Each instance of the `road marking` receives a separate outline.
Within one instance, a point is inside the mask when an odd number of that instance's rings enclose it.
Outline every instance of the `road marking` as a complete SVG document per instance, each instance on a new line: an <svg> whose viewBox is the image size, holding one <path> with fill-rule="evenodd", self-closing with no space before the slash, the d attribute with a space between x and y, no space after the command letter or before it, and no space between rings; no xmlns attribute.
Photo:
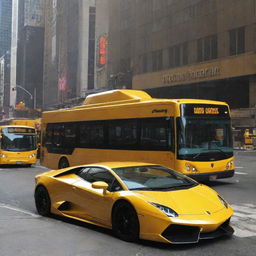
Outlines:
<svg viewBox="0 0 256 256"><path fill-rule="evenodd" d="M49 168L39 165L35 165L33 166L39 168L43 169L47 169Z"/></svg>
<svg viewBox="0 0 256 256"><path fill-rule="evenodd" d="M245 167L236 166L235 169L243 169Z"/></svg>
<svg viewBox="0 0 256 256"><path fill-rule="evenodd" d="M242 175L248 175L248 173L240 172L235 172L235 174Z"/></svg>
<svg viewBox="0 0 256 256"><path fill-rule="evenodd" d="M35 214L31 212L18 208L13 206L1 203L0 204L0 208L3 208L11 210L18 212L34 217L40 217L40 215Z"/></svg>
<svg viewBox="0 0 256 256"><path fill-rule="evenodd" d="M242 238L256 236L256 205L252 204L241 204L239 205L232 205L232 206L234 210L234 214L231 219L231 224L235 231L234 235Z"/></svg>

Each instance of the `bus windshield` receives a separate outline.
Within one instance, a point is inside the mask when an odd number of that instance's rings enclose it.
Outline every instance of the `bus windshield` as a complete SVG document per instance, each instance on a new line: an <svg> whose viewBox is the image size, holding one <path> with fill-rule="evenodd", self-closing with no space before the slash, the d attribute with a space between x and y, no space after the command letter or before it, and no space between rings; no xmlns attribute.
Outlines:
<svg viewBox="0 0 256 256"><path fill-rule="evenodd" d="M23 129L24 130L15 132L17 131L10 130L10 128L4 128L2 132L2 136L1 147L3 150L10 151L18 152L19 151L31 151L36 149L37 147L36 138L36 134L30 133L33 129L29 129L28 133Z"/></svg>
<svg viewBox="0 0 256 256"><path fill-rule="evenodd" d="M193 161L212 161L225 159L229 158L233 156L233 148L232 141L231 124L229 118L221 117L181 117L177 118L178 150L177 159L181 159Z"/></svg>

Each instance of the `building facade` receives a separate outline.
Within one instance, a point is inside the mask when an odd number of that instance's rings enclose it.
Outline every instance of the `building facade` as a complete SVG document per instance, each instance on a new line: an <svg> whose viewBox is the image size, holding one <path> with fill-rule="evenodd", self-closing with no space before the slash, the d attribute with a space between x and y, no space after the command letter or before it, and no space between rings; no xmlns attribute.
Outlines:
<svg viewBox="0 0 256 256"><path fill-rule="evenodd" d="M108 42L109 20L109 2L107 1L96 0L96 7L97 13L96 17L95 40L96 45L95 46L95 52L96 50L95 57L95 89L100 90L105 90L109 89L108 86L108 57L109 59L108 52Z"/></svg>
<svg viewBox="0 0 256 256"><path fill-rule="evenodd" d="M256 104L256 46L255 42L256 36L256 0L249 0L163 0L142 0L138 1L128 0L117 1L110 0L110 9L109 54L111 58L109 65L109 84L114 83L114 88L129 88L145 90L154 97L175 98L197 98L227 101L233 110L243 108L254 108ZM247 127L256 126L255 117L253 114L245 123L243 118L236 116L233 122L235 126ZM132 81L129 85L128 76L132 74ZM111 82L113 75L115 75L115 80Z"/></svg>
<svg viewBox="0 0 256 256"><path fill-rule="evenodd" d="M15 114L10 114L16 116L20 114L25 117L29 113L21 112L15 112L15 107L18 102L24 102L28 112L32 112L36 109L42 109L42 95L43 73L43 63L44 41L44 0L13 0L12 23L11 61L10 95L10 105Z"/></svg>
<svg viewBox="0 0 256 256"><path fill-rule="evenodd" d="M79 103L88 91L93 91L95 88L95 27L96 9L94 0L75 0L71 1L49 0L45 0L45 48L44 57L43 108L47 109Z"/></svg>
<svg viewBox="0 0 256 256"><path fill-rule="evenodd" d="M7 51L10 51L11 37L11 29L12 9L12 0L0 0L0 56L1 56L5 55Z"/></svg>
<svg viewBox="0 0 256 256"><path fill-rule="evenodd" d="M9 108L10 78L10 60L11 38L12 16L12 0L0 0L0 119L5 117L8 112Z"/></svg>

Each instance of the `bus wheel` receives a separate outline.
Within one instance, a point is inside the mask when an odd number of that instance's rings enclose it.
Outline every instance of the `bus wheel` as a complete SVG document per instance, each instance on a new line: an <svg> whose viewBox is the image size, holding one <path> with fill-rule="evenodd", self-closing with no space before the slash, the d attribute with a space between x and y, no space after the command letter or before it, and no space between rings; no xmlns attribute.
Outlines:
<svg viewBox="0 0 256 256"><path fill-rule="evenodd" d="M69 163L67 159L64 157L62 157L59 162L58 167L60 169L69 167Z"/></svg>
<svg viewBox="0 0 256 256"><path fill-rule="evenodd" d="M40 185L36 188L34 198L35 196L35 202L38 213L43 216L49 216L50 214L51 205L51 201L47 190L45 187Z"/></svg>

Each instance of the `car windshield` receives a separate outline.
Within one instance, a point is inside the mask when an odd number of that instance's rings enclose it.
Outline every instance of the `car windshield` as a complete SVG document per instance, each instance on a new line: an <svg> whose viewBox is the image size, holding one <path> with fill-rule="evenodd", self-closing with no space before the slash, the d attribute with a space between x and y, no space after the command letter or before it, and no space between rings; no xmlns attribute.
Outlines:
<svg viewBox="0 0 256 256"><path fill-rule="evenodd" d="M189 188L197 185L198 183L187 177L177 173L169 169L159 166L136 166L134 167L130 167L114 168L113 170L122 180L125 184L129 190L172 190Z"/></svg>
<svg viewBox="0 0 256 256"><path fill-rule="evenodd" d="M209 161L226 159L232 157L233 155L232 139L230 119L226 118L190 117L183 117L177 118L178 146L178 159L184 159L193 161Z"/></svg>
<svg viewBox="0 0 256 256"><path fill-rule="evenodd" d="M11 133L6 130L3 130L2 138L1 143L1 147L3 150L10 151L18 152L19 151L28 151L35 150L37 146L36 140L37 142L36 134L33 134Z"/></svg>

